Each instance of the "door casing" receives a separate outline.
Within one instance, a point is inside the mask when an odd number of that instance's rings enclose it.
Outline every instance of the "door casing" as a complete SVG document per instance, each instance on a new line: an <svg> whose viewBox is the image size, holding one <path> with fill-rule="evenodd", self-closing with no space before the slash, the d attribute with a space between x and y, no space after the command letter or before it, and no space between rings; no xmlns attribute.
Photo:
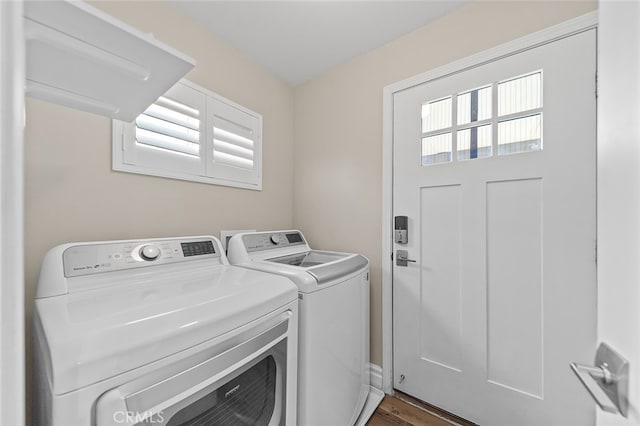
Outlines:
<svg viewBox="0 0 640 426"><path fill-rule="evenodd" d="M0 131L0 316L0 354L2 374L0 374L0 425L25 425L25 384L24 257L24 108L25 50L23 20L23 1L19 1L0 2L0 56L2 60L2 70L0 70L0 108L1 112Z"/></svg>

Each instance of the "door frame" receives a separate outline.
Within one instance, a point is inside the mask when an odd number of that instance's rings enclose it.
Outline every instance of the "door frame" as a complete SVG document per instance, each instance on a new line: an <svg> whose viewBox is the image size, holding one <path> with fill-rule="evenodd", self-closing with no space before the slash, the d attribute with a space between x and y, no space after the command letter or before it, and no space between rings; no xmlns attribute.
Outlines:
<svg viewBox="0 0 640 426"><path fill-rule="evenodd" d="M393 394L393 281L392 274L393 262L391 256L393 252L393 116L393 102L395 93L463 71L475 68L490 62L598 27L598 11L594 11L564 22L489 49L387 86L383 90L383 142L382 187L382 331L382 379L383 391L388 394Z"/></svg>
<svg viewBox="0 0 640 426"><path fill-rule="evenodd" d="M0 236L0 340L0 357L1 361L0 388L0 424L25 425L25 398L24 285L24 119L25 43L23 32L23 1L0 2L0 57L4 66L0 73L0 143Z"/></svg>

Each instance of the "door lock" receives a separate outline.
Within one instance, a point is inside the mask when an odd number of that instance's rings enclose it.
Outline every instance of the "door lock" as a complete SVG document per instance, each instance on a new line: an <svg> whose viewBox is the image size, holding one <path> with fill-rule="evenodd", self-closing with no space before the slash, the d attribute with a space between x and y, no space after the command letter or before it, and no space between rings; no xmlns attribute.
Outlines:
<svg viewBox="0 0 640 426"><path fill-rule="evenodd" d="M396 253L396 265L399 266L406 267L408 266L408 262L412 262L414 263L417 261L408 258L408 252L409 251L405 250L398 249Z"/></svg>
<svg viewBox="0 0 640 426"><path fill-rule="evenodd" d="M408 216L395 216L394 223L394 242L398 244L408 244Z"/></svg>

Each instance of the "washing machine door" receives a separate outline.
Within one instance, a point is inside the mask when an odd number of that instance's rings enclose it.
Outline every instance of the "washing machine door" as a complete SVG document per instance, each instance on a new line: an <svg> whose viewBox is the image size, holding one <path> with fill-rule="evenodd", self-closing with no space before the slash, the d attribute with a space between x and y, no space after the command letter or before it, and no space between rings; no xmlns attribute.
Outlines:
<svg viewBox="0 0 640 426"><path fill-rule="evenodd" d="M176 368L169 368L171 374L156 374L153 380L145 376L104 393L96 402L96 426L137 425L191 426L200 425L242 426L255 425L272 426L285 424L287 337L288 316L282 316L280 322L266 330L252 336L245 335L220 345L203 362L201 357L193 357L201 362L191 363L181 360L176 363L180 370L176 372Z"/></svg>
<svg viewBox="0 0 640 426"><path fill-rule="evenodd" d="M277 364L273 355L269 355L250 366L237 376L212 389L201 397L190 403L181 404L181 408L175 411L167 422L167 426L198 425L266 425L279 423L275 417L276 401Z"/></svg>

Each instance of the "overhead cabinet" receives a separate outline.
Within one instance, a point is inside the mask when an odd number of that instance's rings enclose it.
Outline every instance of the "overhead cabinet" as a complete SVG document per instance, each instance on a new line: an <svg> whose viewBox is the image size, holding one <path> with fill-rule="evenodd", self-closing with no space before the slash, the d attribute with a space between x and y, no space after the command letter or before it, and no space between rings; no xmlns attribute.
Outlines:
<svg viewBox="0 0 640 426"><path fill-rule="evenodd" d="M26 94L29 96L121 120L131 122L195 66L195 61L188 56L158 41L152 36L144 33L83 2L73 1L29 1L24 3L25 15L26 59Z"/></svg>

